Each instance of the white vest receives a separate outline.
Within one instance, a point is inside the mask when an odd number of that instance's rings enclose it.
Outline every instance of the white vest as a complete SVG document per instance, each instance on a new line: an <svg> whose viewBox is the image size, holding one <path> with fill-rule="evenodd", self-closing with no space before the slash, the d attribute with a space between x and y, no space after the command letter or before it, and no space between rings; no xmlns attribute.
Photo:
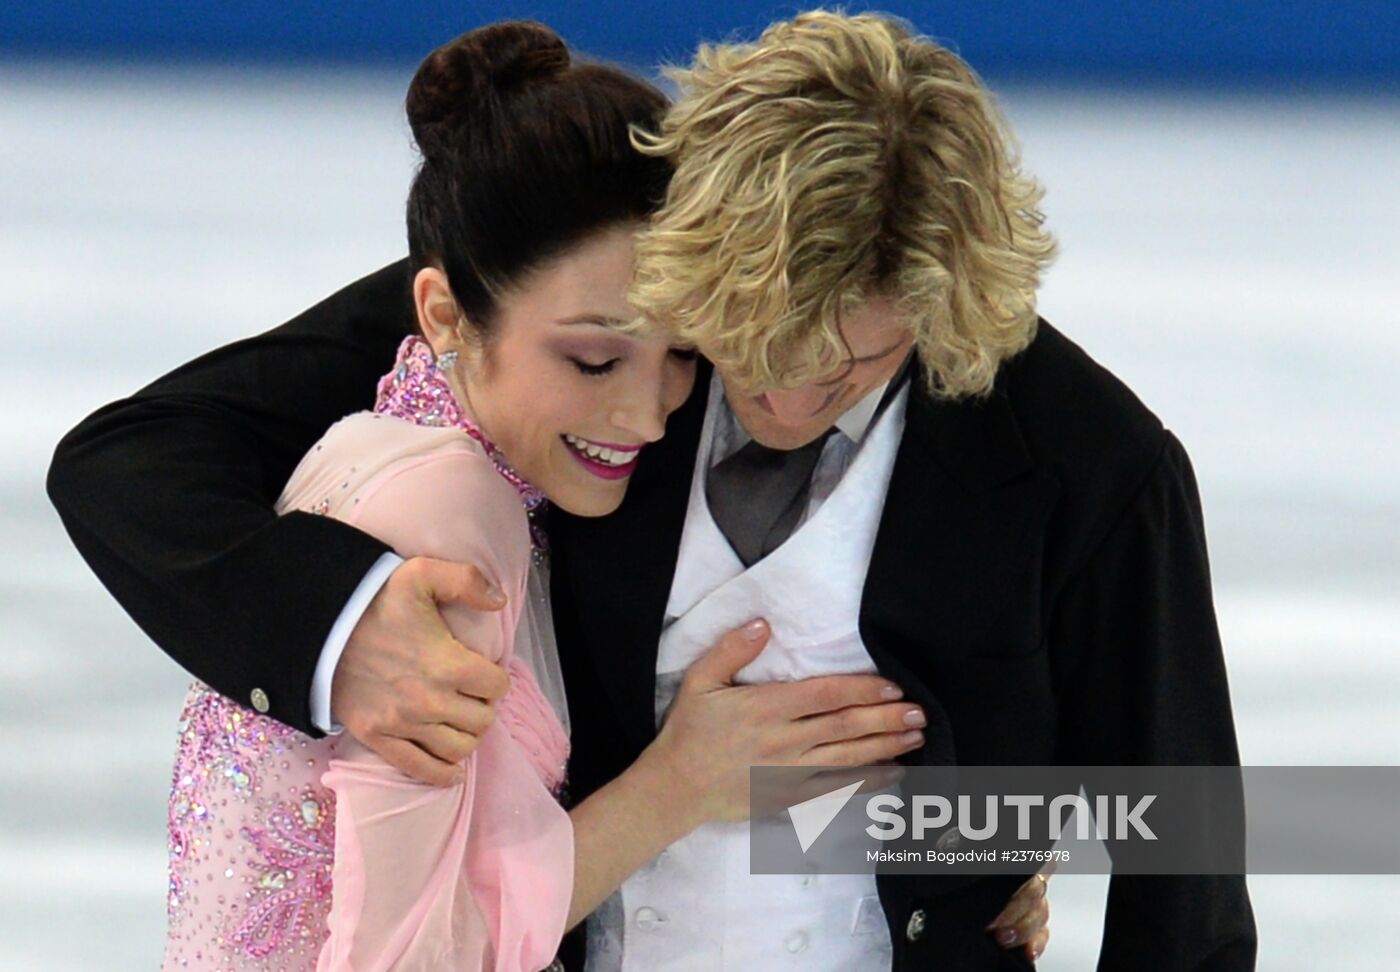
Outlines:
<svg viewBox="0 0 1400 972"><path fill-rule="evenodd" d="M795 680L818 675L877 671L857 631L861 596L904 421L908 390L901 391L868 432L856 456L830 497L775 551L746 570L710 515L704 488L723 390L717 380L711 389L667 616L675 619L661 637L657 665L656 713L659 725L685 670L726 632L755 617L767 618L774 634L762 654L740 672L738 681L752 683ZM587 972L740 971L793 967L861 972L889 972L892 948L873 875L750 875L749 823L708 823L681 840L636 874L589 920Z"/></svg>

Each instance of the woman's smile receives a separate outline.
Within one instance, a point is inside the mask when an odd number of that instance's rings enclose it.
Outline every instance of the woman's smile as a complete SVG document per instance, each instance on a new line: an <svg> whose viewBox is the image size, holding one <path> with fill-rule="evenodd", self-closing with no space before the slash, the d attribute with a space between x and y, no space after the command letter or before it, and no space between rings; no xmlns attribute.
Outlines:
<svg viewBox="0 0 1400 972"><path fill-rule="evenodd" d="M561 438L569 452L583 468L594 475L607 480L619 480L629 477L635 469L643 445L626 445L596 442L566 432Z"/></svg>

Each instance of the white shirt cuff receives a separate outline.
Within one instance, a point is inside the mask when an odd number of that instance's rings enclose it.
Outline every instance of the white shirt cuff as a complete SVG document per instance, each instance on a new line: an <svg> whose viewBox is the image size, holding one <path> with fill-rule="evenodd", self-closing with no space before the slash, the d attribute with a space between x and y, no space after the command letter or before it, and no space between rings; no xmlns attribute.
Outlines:
<svg viewBox="0 0 1400 972"><path fill-rule="evenodd" d="M312 723L323 732L332 735L341 733L344 727L333 721L331 691L334 673L350 636L367 608L392 573L405 560L394 553L386 552L371 567L350 597L327 636L314 672L310 695L310 710Z"/></svg>

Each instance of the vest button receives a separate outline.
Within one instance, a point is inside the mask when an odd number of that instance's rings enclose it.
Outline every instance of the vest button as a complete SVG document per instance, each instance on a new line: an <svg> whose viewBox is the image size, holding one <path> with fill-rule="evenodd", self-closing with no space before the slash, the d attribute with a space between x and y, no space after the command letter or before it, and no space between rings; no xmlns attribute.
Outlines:
<svg viewBox="0 0 1400 972"><path fill-rule="evenodd" d="M660 915L655 909L648 907L642 907L636 913L635 920L638 927L645 930L651 930L661 923L662 919Z"/></svg>
<svg viewBox="0 0 1400 972"><path fill-rule="evenodd" d="M268 713L270 706L270 701L266 692L260 688L254 688L250 694L250 700L253 708L260 713Z"/></svg>
<svg viewBox="0 0 1400 972"><path fill-rule="evenodd" d="M809 942L807 934L801 931L797 931L789 935L785 942L786 949L791 953L796 954L805 950L808 946Z"/></svg>
<svg viewBox="0 0 1400 972"><path fill-rule="evenodd" d="M906 940L912 943L919 940L923 935L927 922L926 912L922 909L915 909L911 914L906 929Z"/></svg>

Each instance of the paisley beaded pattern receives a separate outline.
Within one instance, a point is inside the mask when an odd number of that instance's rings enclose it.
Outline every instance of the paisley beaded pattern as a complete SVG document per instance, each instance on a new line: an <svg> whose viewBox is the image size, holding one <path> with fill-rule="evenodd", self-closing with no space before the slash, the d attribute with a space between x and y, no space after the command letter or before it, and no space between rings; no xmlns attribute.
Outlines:
<svg viewBox="0 0 1400 972"><path fill-rule="evenodd" d="M169 879L167 899L168 931L164 969L210 969L315 972L321 947L329 936L335 837L335 795L318 782L338 753L340 736L316 739L242 705L196 680L190 687L181 716L168 811ZM501 475L515 487L528 513L536 558L544 556L544 539L536 518L546 507L543 495L512 470L502 454L464 415L425 342L411 337L401 345L395 367L379 384L375 413L422 425L459 428L481 445ZM513 687L496 709L502 725L520 741L541 779L558 796L563 784L569 742L525 665L512 657ZM329 516L329 497L306 511Z"/></svg>
<svg viewBox="0 0 1400 972"><path fill-rule="evenodd" d="M500 449L468 418L458 403L449 383L439 367L430 346L419 337L409 336L399 346L394 370L381 378L374 414L389 415L420 425L459 428L482 446L500 474L515 487L527 512L534 554L537 560L547 553L547 542L542 523L547 504L544 494L515 472Z"/></svg>
<svg viewBox="0 0 1400 972"><path fill-rule="evenodd" d="M188 692L179 725L177 756L171 784L168 821L169 859L167 969L196 968L262 969L313 972L327 932L334 840L334 796L316 783L334 754L334 739L317 741L269 717L250 710L196 680Z"/></svg>

